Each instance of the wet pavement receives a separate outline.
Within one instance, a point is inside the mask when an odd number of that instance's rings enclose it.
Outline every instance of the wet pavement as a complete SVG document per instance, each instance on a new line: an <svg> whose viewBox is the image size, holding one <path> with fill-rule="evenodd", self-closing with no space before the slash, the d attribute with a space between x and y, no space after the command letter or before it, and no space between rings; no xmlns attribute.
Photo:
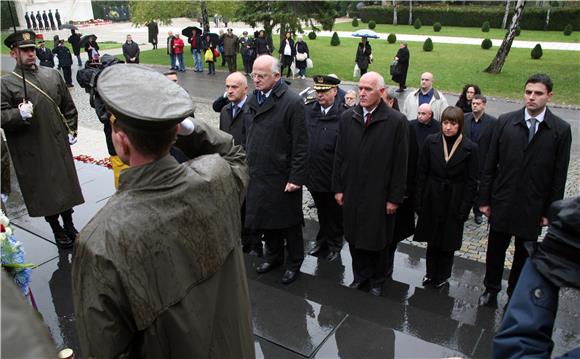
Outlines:
<svg viewBox="0 0 580 359"><path fill-rule="evenodd" d="M364 291L350 289L346 286L352 281L351 259L346 243L339 260L332 262L307 255L298 280L289 286L280 284L282 268L260 276L254 269L263 259L246 255L245 259L252 307L256 352L259 358L352 358L357 357L380 358L419 357L423 358L462 357L486 358L491 356L491 339L501 320L502 310L477 306L477 300L483 289L481 284L485 266L475 261L456 258L450 285L442 290L424 288L420 283L425 271L424 249L401 243L396 255L393 279L386 283L383 297L375 297ZM28 216L14 178L15 187L8 201L8 212L13 224L16 238L23 243L27 261L40 265L33 270L31 287L38 308L52 335L58 348L71 347L78 357L82 358L76 333L71 288L72 250L57 250L47 223L41 218L32 218ZM86 202L75 208L74 218L76 226L82 228L114 192L111 172L106 168L76 161L76 165ZM564 352L580 345L580 329L578 325L580 298L577 291L564 291L560 297L560 307L554 332L555 354ZM304 228L305 250L312 248L318 227L318 222L308 219ZM499 309L504 306L507 296L502 291L499 298Z"/></svg>

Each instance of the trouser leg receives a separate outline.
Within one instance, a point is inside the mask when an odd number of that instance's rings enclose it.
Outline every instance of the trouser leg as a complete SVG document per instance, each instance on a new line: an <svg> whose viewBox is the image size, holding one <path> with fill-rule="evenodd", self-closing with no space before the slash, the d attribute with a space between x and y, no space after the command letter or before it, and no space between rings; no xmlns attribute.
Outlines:
<svg viewBox="0 0 580 359"><path fill-rule="evenodd" d="M516 236L515 241L515 251L511 269L508 281L507 293L510 298L515 289L516 285L525 262L528 257L528 253L524 246L525 240Z"/></svg>
<svg viewBox="0 0 580 359"><path fill-rule="evenodd" d="M353 271L354 281L357 282L363 283L371 279L372 273L368 265L367 251L357 249L352 245L349 244L349 248L352 260L352 265Z"/></svg>
<svg viewBox="0 0 580 359"><path fill-rule="evenodd" d="M387 246L381 250L375 251L371 251L371 257L372 275L370 279L370 284L373 288L382 286L386 280L386 273L388 258L389 246Z"/></svg>
<svg viewBox="0 0 580 359"><path fill-rule="evenodd" d="M65 78L65 83L68 85L72 85L72 81L71 66L63 66L62 68L63 72L64 80Z"/></svg>
<svg viewBox="0 0 580 359"><path fill-rule="evenodd" d="M496 231L492 228L489 233L486 257L486 275L485 273L484 283L486 290L492 293L498 293L501 289L501 282L504 266L506 252L511 240L511 234Z"/></svg>
<svg viewBox="0 0 580 359"><path fill-rule="evenodd" d="M58 231L62 231L63 229L59 221L59 214L55 215L47 216L45 216L45 219L49 224L54 234L55 232L55 235Z"/></svg>
<svg viewBox="0 0 580 359"><path fill-rule="evenodd" d="M311 191L311 194L315 203L317 211L319 225L319 229L316 238L316 243L319 245L326 245L328 237L328 227L327 218L328 216L326 212L326 203L324 200L324 193Z"/></svg>
<svg viewBox="0 0 580 359"><path fill-rule="evenodd" d="M437 265L436 258L436 251L431 244L427 244L426 255L426 277L433 280L437 279L435 277L437 272L436 263Z"/></svg>
<svg viewBox="0 0 580 359"><path fill-rule="evenodd" d="M76 55L79 68L80 67L82 67L82 60L80 54L78 55Z"/></svg>
<svg viewBox="0 0 580 359"><path fill-rule="evenodd" d="M282 230L283 235L286 239L286 245L288 254L286 262L286 268L289 270L299 270L301 266L304 259L304 246L302 228L301 223L296 225Z"/></svg>
<svg viewBox="0 0 580 359"><path fill-rule="evenodd" d="M438 276L437 281L442 282L448 280L451 276L454 258L454 251L439 251L438 258L439 256L438 265Z"/></svg>
<svg viewBox="0 0 580 359"><path fill-rule="evenodd" d="M386 278L391 278L394 268L394 259L398 243L398 242L394 241L394 242L389 245L388 245L387 249L386 266L385 274Z"/></svg>
<svg viewBox="0 0 580 359"><path fill-rule="evenodd" d="M264 255L266 262L273 263L283 263L284 259L284 241L281 235L280 230L264 230L264 240L266 247L266 251Z"/></svg>

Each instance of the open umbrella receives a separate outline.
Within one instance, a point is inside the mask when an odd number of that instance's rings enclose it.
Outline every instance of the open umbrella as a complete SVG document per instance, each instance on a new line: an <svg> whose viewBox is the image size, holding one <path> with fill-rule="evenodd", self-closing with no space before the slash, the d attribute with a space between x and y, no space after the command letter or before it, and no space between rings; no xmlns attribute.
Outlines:
<svg viewBox="0 0 580 359"><path fill-rule="evenodd" d="M97 40L97 36L93 34L89 34L91 35L86 35L81 38L79 45L80 47L84 47L91 37L95 39L93 40Z"/></svg>
<svg viewBox="0 0 580 359"><path fill-rule="evenodd" d="M78 30L78 27L74 26L76 25L70 24L63 24L61 27L64 29Z"/></svg>
<svg viewBox="0 0 580 359"><path fill-rule="evenodd" d="M366 29L362 29L353 33L352 36L357 37L377 38L379 38L379 35L375 32L371 30Z"/></svg>
<svg viewBox="0 0 580 359"><path fill-rule="evenodd" d="M205 40L205 38L208 34L210 36L210 40L214 47L217 47L219 40L219 35L215 33L205 33L202 35L202 39Z"/></svg>
<svg viewBox="0 0 580 359"><path fill-rule="evenodd" d="M181 31L182 35L186 36L188 38L192 37L194 29L197 33L201 34L202 30L199 28L195 26L190 26L185 28Z"/></svg>

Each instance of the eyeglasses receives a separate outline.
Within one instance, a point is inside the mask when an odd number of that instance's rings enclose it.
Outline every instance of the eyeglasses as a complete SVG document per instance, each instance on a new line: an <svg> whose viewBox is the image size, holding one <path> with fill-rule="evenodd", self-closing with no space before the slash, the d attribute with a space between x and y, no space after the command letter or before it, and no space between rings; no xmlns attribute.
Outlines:
<svg viewBox="0 0 580 359"><path fill-rule="evenodd" d="M252 73L250 74L253 79L257 79L262 80L271 76L273 74L271 73L264 74L256 73Z"/></svg>
<svg viewBox="0 0 580 359"><path fill-rule="evenodd" d="M418 112L418 115L426 115L429 113L425 112Z"/></svg>

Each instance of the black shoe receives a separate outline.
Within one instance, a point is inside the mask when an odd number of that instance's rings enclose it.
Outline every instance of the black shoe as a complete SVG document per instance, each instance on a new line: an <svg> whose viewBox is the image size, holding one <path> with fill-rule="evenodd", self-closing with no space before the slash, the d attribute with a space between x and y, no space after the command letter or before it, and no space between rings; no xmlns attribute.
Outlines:
<svg viewBox="0 0 580 359"><path fill-rule="evenodd" d="M64 228L64 232L68 238L72 241L76 240L78 236L78 232L74 226L72 227L66 227Z"/></svg>
<svg viewBox="0 0 580 359"><path fill-rule="evenodd" d="M406 92L405 91L405 90L400 88L396 90L395 91L395 92L400 93Z"/></svg>
<svg viewBox="0 0 580 359"><path fill-rule="evenodd" d="M340 252L338 251L330 251L326 258L326 260L330 261L330 262L334 261L338 259L340 255Z"/></svg>
<svg viewBox="0 0 580 359"><path fill-rule="evenodd" d="M281 281L284 284L289 284L295 281L298 277L300 272L298 271L300 270L286 270L283 275Z"/></svg>
<svg viewBox="0 0 580 359"><path fill-rule="evenodd" d="M438 289L442 288L447 285L449 284L447 280L443 280L445 281L440 281L433 283L433 286Z"/></svg>
<svg viewBox="0 0 580 359"><path fill-rule="evenodd" d="M308 253L309 255L316 256L324 249L324 245L319 243L316 243L314 247Z"/></svg>
<svg viewBox="0 0 580 359"><path fill-rule="evenodd" d="M475 215L474 218L474 222L479 225L482 224L483 220L482 215Z"/></svg>
<svg viewBox="0 0 580 359"><path fill-rule="evenodd" d="M260 274L266 273L281 265L279 264L281 263L276 263L264 262L256 267L256 272Z"/></svg>
<svg viewBox="0 0 580 359"><path fill-rule="evenodd" d="M433 279L430 278L426 276L424 276L422 281L422 285L425 286L429 285L433 283Z"/></svg>
<svg viewBox="0 0 580 359"><path fill-rule="evenodd" d="M361 282L359 282L355 280L356 281L354 281L347 287L354 289L358 289L364 284Z"/></svg>
<svg viewBox="0 0 580 359"><path fill-rule="evenodd" d="M479 304L480 306L484 306L497 307L497 293L492 293L486 290L480 297L479 300Z"/></svg>
<svg viewBox="0 0 580 359"><path fill-rule="evenodd" d="M56 243L59 248L68 248L72 247L74 243L73 239L69 238L69 237L65 232L63 229L61 229L54 232L55 239Z"/></svg>
<svg viewBox="0 0 580 359"><path fill-rule="evenodd" d="M369 290L369 293L375 296L380 297L382 294L382 286L378 286L380 287L374 287Z"/></svg>

